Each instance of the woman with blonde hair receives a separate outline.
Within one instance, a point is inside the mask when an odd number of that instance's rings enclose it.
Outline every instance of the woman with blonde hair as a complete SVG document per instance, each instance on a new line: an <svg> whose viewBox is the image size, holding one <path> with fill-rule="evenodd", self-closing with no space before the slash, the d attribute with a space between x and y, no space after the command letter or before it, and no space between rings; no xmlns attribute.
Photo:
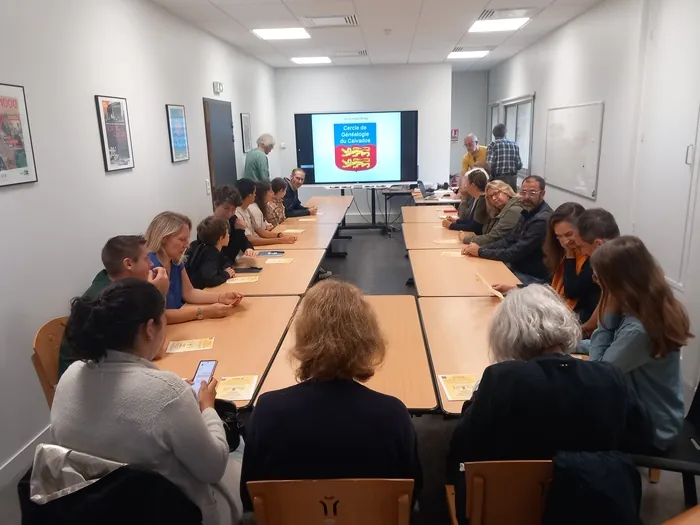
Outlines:
<svg viewBox="0 0 700 525"><path fill-rule="evenodd" d="M619 369L608 364L576 359L569 355L579 342L581 334L577 318L550 287L533 284L524 288L513 290L496 309L489 332L489 340L492 360L496 363L485 369L477 390L470 401L465 402L451 441L447 466L448 483L454 483L458 522L466 524L465 477L459 466L462 462L522 460L550 460L559 451L602 451L617 450L643 453L651 450L652 432L649 415Z"/></svg>
<svg viewBox="0 0 700 525"><path fill-rule="evenodd" d="M146 232L148 255L154 267L163 267L168 274L170 285L166 298L166 314L168 323L173 324L202 319L226 317L232 313L232 309L240 303L243 296L236 292L215 293L196 289L192 285L185 268L183 260L190 241L191 220L182 214L166 211L157 215L150 224ZM196 305L202 305L195 308L181 309L185 302Z"/></svg>
<svg viewBox="0 0 700 525"><path fill-rule="evenodd" d="M483 246L494 242L504 237L514 229L519 221L522 210L518 196L507 183L500 180L493 180L486 185L486 191L485 195L486 209L489 219L483 226L482 235L474 235L467 232L460 232L459 237L465 245L473 243L479 246Z"/></svg>
<svg viewBox="0 0 700 525"><path fill-rule="evenodd" d="M654 447L663 450L668 448L680 432L684 415L684 398L680 367L680 349L693 337L687 312L682 304L676 299L663 271L641 240L633 236L624 236L604 242L590 257L595 279L600 284L601 300L598 310L598 328L589 340L582 343L579 348L588 352L591 360L611 363L622 371L651 415L655 430Z"/></svg>
<svg viewBox="0 0 700 525"><path fill-rule="evenodd" d="M245 510L254 509L245 483L258 480L359 478L415 479L414 496L422 486L422 473L417 451L416 435L407 409L399 399L377 392L361 385L373 376L385 356L385 343L374 312L356 286L336 280L328 280L319 283L308 291L294 320L295 345L290 354L296 364L297 385L264 394L259 398L247 429L241 483L241 496Z"/></svg>

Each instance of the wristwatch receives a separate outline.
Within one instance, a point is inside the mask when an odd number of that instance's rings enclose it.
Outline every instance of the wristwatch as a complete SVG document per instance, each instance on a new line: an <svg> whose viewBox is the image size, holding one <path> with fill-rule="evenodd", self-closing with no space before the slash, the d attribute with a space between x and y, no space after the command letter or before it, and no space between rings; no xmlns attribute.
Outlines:
<svg viewBox="0 0 700 525"><path fill-rule="evenodd" d="M278 232L277 237L277 238L281 238L282 234L282 232Z"/></svg>
<svg viewBox="0 0 700 525"><path fill-rule="evenodd" d="M202 320L203 318L202 308L200 306L198 309L197 307L196 318L198 320Z"/></svg>

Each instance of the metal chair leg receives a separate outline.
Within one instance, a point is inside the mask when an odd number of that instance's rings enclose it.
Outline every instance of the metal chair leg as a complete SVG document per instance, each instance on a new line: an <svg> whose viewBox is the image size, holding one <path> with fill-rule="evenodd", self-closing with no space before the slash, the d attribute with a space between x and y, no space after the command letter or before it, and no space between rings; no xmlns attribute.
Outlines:
<svg viewBox="0 0 700 525"><path fill-rule="evenodd" d="M682 473L683 486L684 494L684 498L686 509L697 505L698 501L696 487L695 475L691 473Z"/></svg>

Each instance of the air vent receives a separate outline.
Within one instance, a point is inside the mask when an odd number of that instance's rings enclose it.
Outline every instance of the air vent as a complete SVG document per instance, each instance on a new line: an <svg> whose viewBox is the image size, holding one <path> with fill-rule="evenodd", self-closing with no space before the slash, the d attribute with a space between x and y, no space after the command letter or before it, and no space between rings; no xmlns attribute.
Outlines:
<svg viewBox="0 0 700 525"><path fill-rule="evenodd" d="M478 20L485 20L493 18L495 11L493 10L484 10L478 18ZM454 50L457 51L457 49Z"/></svg>
<svg viewBox="0 0 700 525"><path fill-rule="evenodd" d="M526 9L520 8L522 9L489 10L483 10L477 20L503 19L514 18L528 18L534 16L535 9Z"/></svg>
<svg viewBox="0 0 700 525"><path fill-rule="evenodd" d="M369 53L365 50L360 51L339 51L334 54L334 57L339 58L367 57Z"/></svg>
<svg viewBox="0 0 700 525"><path fill-rule="evenodd" d="M359 26L356 15L345 16L339 15L338 16L316 17L301 17L300 19L303 25L308 28L327 27Z"/></svg>
<svg viewBox="0 0 700 525"><path fill-rule="evenodd" d="M455 47L453 50L453 52L463 52L464 50L464 48L460 46L459 47Z"/></svg>

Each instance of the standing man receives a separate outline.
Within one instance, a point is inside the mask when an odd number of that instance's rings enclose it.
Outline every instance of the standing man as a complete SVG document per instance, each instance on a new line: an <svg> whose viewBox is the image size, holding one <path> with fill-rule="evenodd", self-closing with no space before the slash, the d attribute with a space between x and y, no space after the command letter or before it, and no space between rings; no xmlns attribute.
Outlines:
<svg viewBox="0 0 700 525"><path fill-rule="evenodd" d="M487 147L479 145L478 139L476 135L470 132L465 138L464 141L466 152L462 160L462 168L461 175L463 178L466 173L477 165L482 164L486 161L487 155Z"/></svg>
<svg viewBox="0 0 700 525"><path fill-rule="evenodd" d="M275 140L272 135L265 133L260 136L257 140L257 148L251 151L246 154L244 174L242 178L247 178L256 181L266 181L270 179L268 155L274 148L275 144Z"/></svg>
<svg viewBox="0 0 700 525"><path fill-rule="evenodd" d="M493 180L502 180L508 184L517 192L517 175L522 166L522 162L519 151L519 146L514 142L506 138L507 128L502 124L497 124L493 129L494 141L489 144L487 154L487 161L491 167L491 175Z"/></svg>
<svg viewBox="0 0 700 525"><path fill-rule="evenodd" d="M289 179L285 179L287 183L287 192L283 198L283 202L285 207L285 212L287 217L298 217L312 215L316 215L318 209L313 206L308 208L302 205L298 195L298 191L305 182L305 172L299 168L293 169Z"/></svg>

